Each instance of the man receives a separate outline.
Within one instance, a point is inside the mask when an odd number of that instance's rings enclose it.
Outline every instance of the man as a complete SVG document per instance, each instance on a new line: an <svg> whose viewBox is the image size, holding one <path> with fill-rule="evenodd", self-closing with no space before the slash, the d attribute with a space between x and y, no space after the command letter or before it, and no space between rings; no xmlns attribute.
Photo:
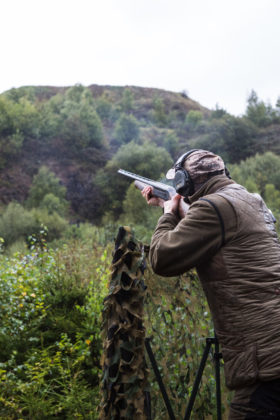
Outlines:
<svg viewBox="0 0 280 420"><path fill-rule="evenodd" d="M180 275L195 266L206 295L212 315L215 329L222 349L227 387L236 390L231 406L229 419L280 419L280 245L274 226L274 218L259 195L248 193L246 189L231 180L223 162L219 156L204 150L193 150L181 156L167 176L174 179L174 186L178 194L168 202L152 196L152 187L146 187L142 192L149 205L158 205L164 208L164 214L160 217L151 241L150 259L154 272L164 276ZM187 214L183 215L179 205L183 195L190 204Z"/></svg>

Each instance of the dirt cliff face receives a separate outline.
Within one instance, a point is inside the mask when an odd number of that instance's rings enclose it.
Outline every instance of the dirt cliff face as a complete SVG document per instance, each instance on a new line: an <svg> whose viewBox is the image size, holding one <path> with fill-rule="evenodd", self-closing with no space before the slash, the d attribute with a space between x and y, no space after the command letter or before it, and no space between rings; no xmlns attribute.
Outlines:
<svg viewBox="0 0 280 420"><path fill-rule="evenodd" d="M109 158L107 149L100 149L89 148L76 156L71 155L61 144L59 140L54 140L50 146L46 147L34 142L28 145L17 158L9 160L8 164L0 173L0 204L5 205L12 201L16 201L23 203L27 198L34 174L35 176L42 165L47 166L59 178L61 182L67 189L67 199L71 204L72 211L82 219L95 220L99 215L99 210L103 204L100 192L92 183L94 175L98 169L103 167Z"/></svg>

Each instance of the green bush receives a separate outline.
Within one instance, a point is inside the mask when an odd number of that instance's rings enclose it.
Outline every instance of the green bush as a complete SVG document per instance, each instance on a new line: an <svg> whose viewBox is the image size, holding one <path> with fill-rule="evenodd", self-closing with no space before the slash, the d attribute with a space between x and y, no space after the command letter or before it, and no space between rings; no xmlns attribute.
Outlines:
<svg viewBox="0 0 280 420"><path fill-rule="evenodd" d="M51 241L55 239L60 238L65 230L66 230L68 226L68 221L61 217L58 213L54 212L50 214L46 209L35 209L35 208L31 210L31 214L36 224L36 229L31 232L30 231L30 235L34 234L35 236L40 234L42 225L46 231L46 237L47 241Z"/></svg>
<svg viewBox="0 0 280 420"><path fill-rule="evenodd" d="M98 115L94 109L86 104L78 105L74 103L72 104L68 104L62 109L63 115L63 119L60 131L60 134L66 144L70 146L73 150L78 151L87 147L95 147L100 148L103 144L103 128L102 123Z"/></svg>
<svg viewBox="0 0 280 420"><path fill-rule="evenodd" d="M106 210L111 210L117 218L121 211L123 199L126 191L129 186L129 179L121 175L117 174L117 170L120 168L136 173L143 176L157 180L161 177L163 172L172 165L172 159L169 153L164 148L156 146L152 144L146 143L139 145L134 142L130 142L120 148L111 160L106 165L104 169L99 171L96 175L94 182L100 189L106 201Z"/></svg>
<svg viewBox="0 0 280 420"><path fill-rule="evenodd" d="M46 209L49 214L57 213L58 214L62 216L65 215L67 205L65 200L61 200L60 198L56 196L52 193L45 194L43 199L40 203L39 207L43 209Z"/></svg>
<svg viewBox="0 0 280 420"><path fill-rule="evenodd" d="M131 142L132 140L137 141L139 137L139 125L136 119L133 115L130 115L122 114L116 123L115 132L114 130L114 135L119 144L123 144Z"/></svg>
<svg viewBox="0 0 280 420"><path fill-rule="evenodd" d="M3 95L0 98L0 152L1 156L0 163L0 167L4 167L9 159L19 155L19 154L22 149L24 141L39 135L39 115L38 111L33 104L32 104L25 98L20 98L18 102L14 102Z"/></svg>
<svg viewBox="0 0 280 420"><path fill-rule="evenodd" d="M53 419L97 418L99 361L101 348L100 331L100 316L103 299L106 293L110 260L107 256L108 250L73 241L59 250L35 250L32 254L10 258L0 256L0 285L1 289L0 302L1 309L0 316L0 418L11 419L23 418L32 420Z"/></svg>
<svg viewBox="0 0 280 420"><path fill-rule="evenodd" d="M99 116L95 110L93 98L90 90L80 85L77 85L67 90L60 110L60 125L59 134L64 141L73 151L77 152L84 148L91 147L101 148L104 144L103 126Z"/></svg>
<svg viewBox="0 0 280 420"><path fill-rule="evenodd" d="M257 130L255 126L252 122L245 118L234 117L228 114L225 114L216 118L212 118L197 125L197 127L193 126L193 130L198 130L198 135L193 139L190 142L191 147L209 150L222 156L225 161L233 163L237 162L247 157L255 154L256 150L256 136Z"/></svg>
<svg viewBox="0 0 280 420"><path fill-rule="evenodd" d="M13 244L13 249L23 250L25 248L23 243L30 245L30 236L40 237L42 233L42 226L45 231L47 240L50 241L61 237L63 233L68 227L68 222L57 213L56 212L50 213L45 209L37 209L27 210L21 205L17 203L10 203L6 208L0 218L0 229L1 235L4 240L5 247L9 249ZM13 252L10 248L9 252Z"/></svg>
<svg viewBox="0 0 280 420"><path fill-rule="evenodd" d="M0 229L1 235L5 242L5 246L9 246L16 241L27 240L28 236L34 233L38 230L38 226L34 218L31 213L23 208L20 204L11 202L6 208L3 213L0 217Z"/></svg>
<svg viewBox="0 0 280 420"><path fill-rule="evenodd" d="M107 99L105 95L102 96L96 100L96 111L100 118L103 119L110 119L110 118L112 115L112 106L111 102Z"/></svg>
<svg viewBox="0 0 280 420"><path fill-rule="evenodd" d="M156 124L160 126L164 126L167 124L168 120L168 115L166 114L164 102L163 102L162 98L158 97L155 97L153 100L153 105L152 118Z"/></svg>
<svg viewBox="0 0 280 420"><path fill-rule="evenodd" d="M58 177L49 169L45 166L42 166L34 177L29 191L29 196L27 201L27 205L29 208L43 206L46 208L47 204L51 207L54 207L50 204L50 200L54 201L53 200L53 196L59 199L59 202L57 204L60 210L66 205L65 197L66 193L66 189L61 183ZM44 198L51 193L52 197ZM45 198L45 205L42 204Z"/></svg>
<svg viewBox="0 0 280 420"><path fill-rule="evenodd" d="M241 161L239 165L234 165L230 166L230 171L232 176L235 181L243 185L250 179L250 182L254 182L257 187L257 191L263 196L265 193L266 184L273 184L277 190L280 190L280 157L275 154L271 152L267 152L262 155L258 154L245 160Z"/></svg>
<svg viewBox="0 0 280 420"><path fill-rule="evenodd" d="M279 116L276 110L274 110L270 104L266 104L261 100L259 100L258 96L254 90L252 90L248 98L248 102L246 111L246 115L249 120L253 122L256 126L261 127L265 127L275 122L279 122Z"/></svg>
<svg viewBox="0 0 280 420"><path fill-rule="evenodd" d="M142 196L139 190L135 188L135 187L132 183L128 189L126 193L125 198L122 205L123 206L122 215L119 220L119 225L127 225L134 226L135 233L137 237L141 238L145 242L149 243L158 219L162 213L162 209L157 207L151 207L147 205L146 200Z"/></svg>
<svg viewBox="0 0 280 420"><path fill-rule="evenodd" d="M123 91L122 95L121 106L122 111L127 112L132 111L134 107L134 95L130 88L125 88Z"/></svg>
<svg viewBox="0 0 280 420"><path fill-rule="evenodd" d="M203 116L201 112L196 110L190 110L187 115L186 118L186 124L192 128L193 128L197 127L202 120L203 118Z"/></svg>

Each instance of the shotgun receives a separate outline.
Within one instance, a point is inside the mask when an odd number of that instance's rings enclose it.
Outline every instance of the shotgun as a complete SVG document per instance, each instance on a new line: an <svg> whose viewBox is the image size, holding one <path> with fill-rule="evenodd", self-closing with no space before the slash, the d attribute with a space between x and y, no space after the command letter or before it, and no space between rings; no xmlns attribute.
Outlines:
<svg viewBox="0 0 280 420"><path fill-rule="evenodd" d="M174 187L168 185L161 182L155 181L151 179L143 177L139 175L126 171L120 168L117 172L132 179L134 179L134 183L136 187L142 191L143 190L145 186L150 185L149 186L153 187L153 191L152 196L157 197L161 198L165 201L170 200L176 193L176 191Z"/></svg>

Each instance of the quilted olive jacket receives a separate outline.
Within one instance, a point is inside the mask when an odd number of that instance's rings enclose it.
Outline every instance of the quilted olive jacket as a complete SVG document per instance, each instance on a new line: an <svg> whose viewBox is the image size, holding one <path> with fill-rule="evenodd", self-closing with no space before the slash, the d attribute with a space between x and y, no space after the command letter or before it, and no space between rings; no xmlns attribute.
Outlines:
<svg viewBox="0 0 280 420"><path fill-rule="evenodd" d="M164 214L159 220L151 242L150 261L155 272L164 276L180 275L195 266L207 297L213 319L216 333L222 348L227 386L232 389L253 383L257 380L271 380L280 377L280 245L274 226L273 218L260 196L248 193L246 189L223 176L215 176L190 198L191 206L186 216L181 221L171 214Z"/></svg>

